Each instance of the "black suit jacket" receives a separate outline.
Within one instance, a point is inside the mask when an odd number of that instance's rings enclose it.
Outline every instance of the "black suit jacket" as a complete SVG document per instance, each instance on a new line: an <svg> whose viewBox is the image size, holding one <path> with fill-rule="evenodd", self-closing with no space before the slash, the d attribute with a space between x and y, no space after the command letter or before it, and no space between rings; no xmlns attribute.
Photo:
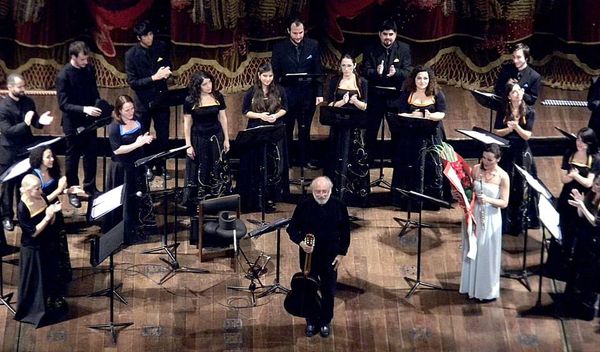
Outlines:
<svg viewBox="0 0 600 352"><path fill-rule="evenodd" d="M26 96L22 97L17 102L8 96L0 100L0 144L6 152L0 153L0 164L5 165L13 162L18 153L33 142L31 127L24 123L24 117L28 111L33 111L34 114L31 125L37 128L43 128L39 123L39 117L36 112L36 106L32 99Z"/></svg>
<svg viewBox="0 0 600 352"><path fill-rule="evenodd" d="M520 87L524 89L524 95L523 99L527 105L534 105L539 95L541 80L541 75L528 65L528 66L520 72L513 63L503 66L496 82L495 89L495 93L504 100L507 100L506 84L511 78L517 80Z"/></svg>
<svg viewBox="0 0 600 352"><path fill-rule="evenodd" d="M411 69L411 53L410 46L403 42L396 40L387 50L381 43L371 46L363 53L362 70L363 76L369 81L369 89L371 94L376 94L377 90L372 88L375 86L395 87L399 93L405 78L409 76ZM383 61L384 63L384 70L382 75L377 74L377 66ZM396 72L392 77L386 77L391 65L395 66Z"/></svg>
<svg viewBox="0 0 600 352"><path fill-rule="evenodd" d="M300 46L300 56L298 60L295 46L289 37L275 44L272 53L272 64L275 77L285 88L290 84L281 79L288 73L297 73L322 74L319 44L316 40L305 37ZM315 96L323 97L323 84L320 78L314 85L314 92Z"/></svg>
<svg viewBox="0 0 600 352"><path fill-rule="evenodd" d="M162 97L162 93L168 90L166 79L153 81L151 77L161 67L172 67L166 44L164 42L155 40L152 46L148 48L143 47L138 43L127 51L125 57L125 63L128 83L134 91L136 96L136 109L141 112L146 111L151 108L158 105L163 104Z"/></svg>

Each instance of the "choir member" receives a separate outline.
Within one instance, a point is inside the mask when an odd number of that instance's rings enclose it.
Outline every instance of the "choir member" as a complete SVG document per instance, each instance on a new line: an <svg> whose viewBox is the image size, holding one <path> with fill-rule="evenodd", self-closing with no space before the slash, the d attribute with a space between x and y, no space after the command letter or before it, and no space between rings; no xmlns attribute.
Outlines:
<svg viewBox="0 0 600 352"><path fill-rule="evenodd" d="M528 106L533 106L538 98L540 90L541 78L540 74L528 65L530 58L530 50L528 46L522 43L517 43L512 52L512 59L513 63L503 66L496 82L495 87L495 93L503 99L507 96L508 91L506 89L508 83L516 83L524 90L523 99Z"/></svg>

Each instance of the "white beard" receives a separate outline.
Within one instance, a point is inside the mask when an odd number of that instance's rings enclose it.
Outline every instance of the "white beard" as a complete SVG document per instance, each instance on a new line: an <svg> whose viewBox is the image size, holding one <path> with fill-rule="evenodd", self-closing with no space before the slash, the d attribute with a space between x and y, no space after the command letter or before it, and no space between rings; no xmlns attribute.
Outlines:
<svg viewBox="0 0 600 352"><path fill-rule="evenodd" d="M323 200L319 199L313 194L313 197L316 202L320 205L325 205L328 201L330 197L331 194L330 194L324 199Z"/></svg>

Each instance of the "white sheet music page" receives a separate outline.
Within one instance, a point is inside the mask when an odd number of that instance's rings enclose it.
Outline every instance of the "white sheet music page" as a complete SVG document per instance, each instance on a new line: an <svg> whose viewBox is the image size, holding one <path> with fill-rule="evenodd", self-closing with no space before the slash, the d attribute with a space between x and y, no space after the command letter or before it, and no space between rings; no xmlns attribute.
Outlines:
<svg viewBox="0 0 600 352"><path fill-rule="evenodd" d="M458 131L468 136L485 144L497 144L500 146L505 146L506 144L502 142L497 140L490 136L483 133L471 130L469 130L459 129Z"/></svg>
<svg viewBox="0 0 600 352"><path fill-rule="evenodd" d="M95 199L94 198L93 207L91 214L92 218L96 219L106 214L112 210L116 208L122 204L122 196L124 184L104 193Z"/></svg>

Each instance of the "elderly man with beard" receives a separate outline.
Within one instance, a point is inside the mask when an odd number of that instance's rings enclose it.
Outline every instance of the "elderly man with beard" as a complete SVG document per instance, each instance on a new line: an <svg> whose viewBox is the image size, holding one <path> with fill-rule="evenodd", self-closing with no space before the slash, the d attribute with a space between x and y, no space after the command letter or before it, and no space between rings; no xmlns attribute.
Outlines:
<svg viewBox="0 0 600 352"><path fill-rule="evenodd" d="M331 331L331 321L333 317L334 300L337 277L337 269L347 252L350 244L350 228L347 208L345 204L337 198L331 197L332 183L329 178L322 176L313 180L311 187L313 197L302 202L296 207L287 231L292 241L299 245L300 268L303 268L305 259L307 253L312 253L312 264L309 275L320 278L320 289L322 297L322 304L320 316L307 318L307 324L305 334L309 337L316 335L318 328L322 337L328 337ZM309 234L315 235L315 243L313 247L307 245L304 238Z"/></svg>

